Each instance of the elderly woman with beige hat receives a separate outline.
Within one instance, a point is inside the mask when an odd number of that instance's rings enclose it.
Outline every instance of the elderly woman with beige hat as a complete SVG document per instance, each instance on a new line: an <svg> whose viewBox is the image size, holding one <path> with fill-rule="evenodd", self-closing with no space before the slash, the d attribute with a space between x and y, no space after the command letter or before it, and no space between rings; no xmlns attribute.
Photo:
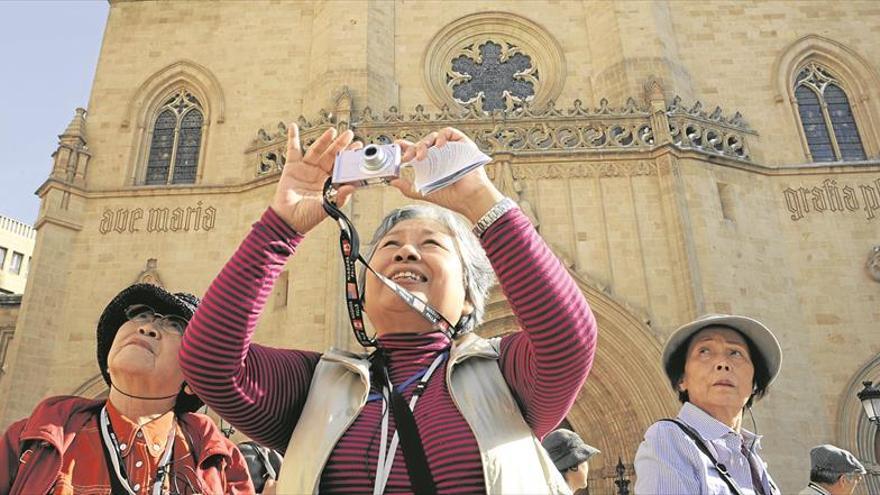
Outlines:
<svg viewBox="0 0 880 495"><path fill-rule="evenodd" d="M680 493L695 494L775 495L780 493L759 454L761 437L741 427L744 409L765 395L769 386L779 373L781 362L781 348L776 338L765 325L751 318L733 315L708 315L682 326L674 332L665 346L662 358L665 372L683 404L676 419L659 421L648 429L635 457L636 494Z"/></svg>

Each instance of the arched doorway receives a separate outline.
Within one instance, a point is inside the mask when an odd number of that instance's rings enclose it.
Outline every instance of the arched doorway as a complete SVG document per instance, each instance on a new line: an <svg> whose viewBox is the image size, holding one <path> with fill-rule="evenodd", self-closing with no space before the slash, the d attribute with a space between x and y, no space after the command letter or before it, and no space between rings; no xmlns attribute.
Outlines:
<svg viewBox="0 0 880 495"><path fill-rule="evenodd" d="M880 355L877 355L862 367L851 379L844 389L839 405L837 417L837 445L853 453L862 463L868 471L865 481L858 486L855 493L860 495L880 493L880 429L869 421L856 394L863 389L863 381L871 381L877 383L880 379Z"/></svg>
<svg viewBox="0 0 880 495"><path fill-rule="evenodd" d="M620 457L626 467L628 480L635 480L632 465L636 451L646 429L659 418L675 416L679 407L660 364L662 347L648 326L622 304L575 273L569 272L587 298L596 317L599 327L598 347L591 373L566 419L567 423L588 443L600 449L603 453L590 462L590 495L617 494L614 482L616 475L615 468ZM485 322L478 332L485 337L497 336L517 330L515 318L503 295L497 288L492 291L486 311Z"/></svg>

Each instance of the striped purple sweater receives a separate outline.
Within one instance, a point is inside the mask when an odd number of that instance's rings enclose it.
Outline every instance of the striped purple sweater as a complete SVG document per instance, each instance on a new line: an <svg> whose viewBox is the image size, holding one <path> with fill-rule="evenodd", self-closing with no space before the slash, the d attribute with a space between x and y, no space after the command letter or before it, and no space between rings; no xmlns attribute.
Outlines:
<svg viewBox="0 0 880 495"><path fill-rule="evenodd" d="M302 238L269 208L210 286L186 333L179 356L187 382L210 407L254 441L284 451L308 394L311 375L321 355L314 352L273 348L251 343L252 334L277 277ZM491 225L481 240L522 330L502 338L500 369L521 407L524 418L540 439L566 416L593 363L597 332L595 319L581 292L520 210L513 209ZM483 471L476 439L452 401L444 380L446 361L432 376L414 412L432 472L440 493L484 493ZM370 401L335 447L321 476L321 493L371 493L375 478L381 415L381 401ZM440 333L387 335L379 343L389 351L392 382L399 383L431 363L436 354L450 345ZM386 493L412 493L402 453L398 448ZM389 443L395 426L390 417ZM413 386L403 394L409 400Z"/></svg>

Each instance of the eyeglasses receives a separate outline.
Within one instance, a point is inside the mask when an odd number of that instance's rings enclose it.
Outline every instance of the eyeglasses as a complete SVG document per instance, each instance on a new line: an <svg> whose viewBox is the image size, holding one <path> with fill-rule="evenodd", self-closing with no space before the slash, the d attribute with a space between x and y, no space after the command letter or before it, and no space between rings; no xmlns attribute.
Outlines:
<svg viewBox="0 0 880 495"><path fill-rule="evenodd" d="M157 313L154 309L146 305L138 304L127 307L125 315L128 320L137 323L151 323L160 330L169 333L173 332L178 335L182 336L189 321L179 316L173 315L164 315Z"/></svg>

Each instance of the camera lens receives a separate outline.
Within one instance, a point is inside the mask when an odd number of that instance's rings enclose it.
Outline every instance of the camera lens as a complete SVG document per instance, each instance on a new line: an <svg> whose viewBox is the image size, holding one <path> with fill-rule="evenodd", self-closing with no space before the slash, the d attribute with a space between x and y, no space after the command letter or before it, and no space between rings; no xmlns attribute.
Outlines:
<svg viewBox="0 0 880 495"><path fill-rule="evenodd" d="M382 170L385 164L385 157L382 148L376 145L368 145L364 150L364 161L363 168L367 171L374 172Z"/></svg>

